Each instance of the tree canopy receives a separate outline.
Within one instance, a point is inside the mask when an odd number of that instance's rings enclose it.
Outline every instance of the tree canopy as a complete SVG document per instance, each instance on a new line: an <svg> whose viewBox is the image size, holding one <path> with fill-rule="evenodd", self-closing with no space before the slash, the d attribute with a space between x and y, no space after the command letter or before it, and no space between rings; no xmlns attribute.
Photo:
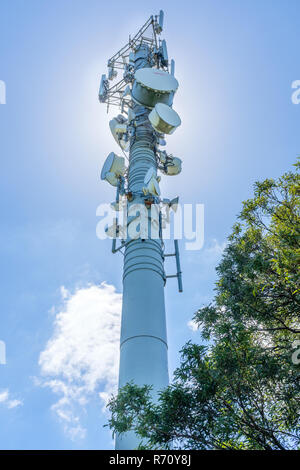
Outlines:
<svg viewBox="0 0 300 470"><path fill-rule="evenodd" d="M193 318L199 328L200 344L186 343L181 352L181 364L175 372L173 383L159 394L159 400L153 401L150 386L139 387L131 383L120 389L118 395L110 400L108 407L111 413L109 425L112 430L119 433L132 429L141 437L141 448L161 449L169 447L183 449L300 449L300 400L299 389L300 347L300 180L298 161L294 170L287 173L277 180L269 179L255 184L253 198L244 202L241 212L230 236L221 261L217 268L218 279L216 284L214 301L196 312Z"/></svg>

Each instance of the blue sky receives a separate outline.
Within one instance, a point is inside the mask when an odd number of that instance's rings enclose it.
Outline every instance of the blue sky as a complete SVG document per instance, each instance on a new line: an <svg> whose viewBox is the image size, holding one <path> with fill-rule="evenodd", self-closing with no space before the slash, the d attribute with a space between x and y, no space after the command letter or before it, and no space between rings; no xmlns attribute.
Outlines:
<svg viewBox="0 0 300 470"><path fill-rule="evenodd" d="M121 299L121 257L110 254L110 242L96 239L96 207L114 199L113 188L99 180L99 173L107 153L118 150L109 130L106 109L97 99L99 77L106 71L106 62L149 17L161 8L165 10L165 28L162 36L167 39L169 54L176 62L176 76L180 84L173 106L182 118L182 125L168 140L167 151L183 159L183 172L175 178L163 178L161 188L165 198L179 195L183 203L205 203L205 244L200 252L181 251L184 293L178 294L174 280L168 281L166 292L170 371L178 364L180 348L187 339L199 340L199 333L192 331L188 324L195 310L212 298L215 278L214 270L243 200L251 196L253 182L266 177L276 177L291 168L299 153L299 129L300 107L291 102L292 82L300 78L298 51L300 3L296 0L249 0L151 1L151 7L134 0L127 4L118 0L110 3L93 0L2 0L0 7L0 79L6 83L6 105L0 105L0 142L2 183L0 188L1 222L0 244L1 260L1 298L0 339L7 344L7 365L0 365L0 448L43 449L110 449L112 445L110 434L102 426L106 421L101 398L113 388L114 354L111 348L117 341L116 325ZM95 336L87 324L93 325Z"/></svg>

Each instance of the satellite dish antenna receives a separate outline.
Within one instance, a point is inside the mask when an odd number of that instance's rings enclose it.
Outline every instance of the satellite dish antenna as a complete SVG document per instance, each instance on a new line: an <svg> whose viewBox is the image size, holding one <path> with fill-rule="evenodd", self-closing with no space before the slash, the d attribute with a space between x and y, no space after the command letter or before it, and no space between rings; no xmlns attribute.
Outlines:
<svg viewBox="0 0 300 470"><path fill-rule="evenodd" d="M109 125L111 131L114 138L117 143L123 150L127 150L129 146L129 142L128 142L124 140L124 136L127 132L127 127L126 120L123 115L119 115L119 116L110 120Z"/></svg>
<svg viewBox="0 0 300 470"><path fill-rule="evenodd" d="M123 227L115 222L114 221L113 225L106 227L105 230L106 233L109 238L116 238L120 236L121 238L124 237L124 231Z"/></svg>
<svg viewBox="0 0 300 470"><path fill-rule="evenodd" d="M169 205L172 210L176 213L176 212L178 208L179 201L179 197L175 197L177 198L173 198L170 202Z"/></svg>
<svg viewBox="0 0 300 470"><path fill-rule="evenodd" d="M172 134L181 124L181 120L178 114L169 106L163 103L158 103L148 116L153 128L158 132L166 134Z"/></svg>
<svg viewBox="0 0 300 470"><path fill-rule="evenodd" d="M143 191L144 195L151 194L154 196L159 196L160 194L160 190L158 182L156 178L154 177L152 177L149 182L147 186L143 188Z"/></svg>
<svg viewBox="0 0 300 470"><path fill-rule="evenodd" d="M172 157L171 162L167 162L164 168L163 172L168 175L172 176L173 175L178 175L181 171L182 164L182 160L176 157Z"/></svg>
<svg viewBox="0 0 300 470"><path fill-rule="evenodd" d="M148 184L152 177L156 178L156 172L154 168L152 167L150 168L149 168L144 178L144 184Z"/></svg>
<svg viewBox="0 0 300 470"><path fill-rule="evenodd" d="M147 186L143 188L144 195L151 194L155 196L159 196L160 194L160 190L157 178L155 169L152 167L150 167L147 172L144 178L144 184Z"/></svg>
<svg viewBox="0 0 300 470"><path fill-rule="evenodd" d="M172 105L174 95L179 86L176 78L165 71L153 68L141 68L136 71L134 76L135 78L132 89L132 98L136 103L149 108L153 108L158 103L164 103L170 105Z"/></svg>
<svg viewBox="0 0 300 470"><path fill-rule="evenodd" d="M117 156L114 152L111 152L106 159L102 168L101 175L101 180L105 180L115 187L118 183L118 178L124 175L125 171L125 158Z"/></svg>
<svg viewBox="0 0 300 470"><path fill-rule="evenodd" d="M105 180L111 184L113 186L117 187L118 183L118 179L115 174L111 172L107 172L105 178Z"/></svg>
<svg viewBox="0 0 300 470"><path fill-rule="evenodd" d="M118 202L112 202L110 205L111 207L114 211L118 212L122 209L121 208L122 205L120 201Z"/></svg>

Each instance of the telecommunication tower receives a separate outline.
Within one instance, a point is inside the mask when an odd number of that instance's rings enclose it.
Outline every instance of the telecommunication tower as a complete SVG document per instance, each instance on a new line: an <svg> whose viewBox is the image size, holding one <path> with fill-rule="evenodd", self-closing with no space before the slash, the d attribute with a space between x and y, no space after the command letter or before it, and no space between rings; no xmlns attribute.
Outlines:
<svg viewBox="0 0 300 470"><path fill-rule="evenodd" d="M150 17L134 37L108 61L108 75L102 75L99 92L99 102L119 107L121 113L109 122L110 129L123 154L119 156L111 151L104 163L101 174L101 179L106 181L116 188L116 199L111 205L115 212L113 225L107 228L107 235L112 238L112 253L121 252L124 257L123 280L123 299L120 346L119 388L132 381L138 385L150 384L153 388L153 398L157 398L157 392L168 385L168 368L166 322L164 294L164 287L168 277L177 277L178 289L182 293L182 284L178 245L178 241L174 239L174 253L166 254L163 239L163 229L169 221L170 210L177 211L178 197L171 200L162 198L160 192L158 170L165 175L177 175L181 170L181 160L162 149L166 144L165 136L173 133L181 123L180 116L172 109L173 99L178 87L178 83L174 75L175 64L173 60L169 62L166 41L159 38L163 28L164 12L160 11L159 15ZM116 449L133 449L137 447L140 440L132 431L116 437ZM165 272L164 261L167 256L174 256L176 263L176 273L168 276ZM147 237L142 229L141 212L145 214ZM122 73L121 79L116 78Z"/></svg>

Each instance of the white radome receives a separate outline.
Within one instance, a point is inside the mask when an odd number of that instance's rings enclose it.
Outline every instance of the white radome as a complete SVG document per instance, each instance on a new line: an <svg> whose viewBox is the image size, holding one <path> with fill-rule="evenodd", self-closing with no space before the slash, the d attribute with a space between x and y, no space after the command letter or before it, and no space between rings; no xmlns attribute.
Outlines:
<svg viewBox="0 0 300 470"><path fill-rule="evenodd" d="M181 124L181 120L178 114L169 106L163 103L157 103L149 115L149 119L153 128L158 132L165 134L172 134Z"/></svg>
<svg viewBox="0 0 300 470"><path fill-rule="evenodd" d="M160 92L168 93L169 92L175 92L178 88L179 84L175 77L166 72L165 71L153 68L142 68L136 71L135 76L136 81L146 88Z"/></svg>
<svg viewBox="0 0 300 470"><path fill-rule="evenodd" d="M150 167L147 172L144 178L144 183L147 184L148 184L152 177L156 177L156 172L154 168L152 167Z"/></svg>
<svg viewBox="0 0 300 470"><path fill-rule="evenodd" d="M121 115L116 118L114 118L109 122L109 126L112 134L114 138L117 143L122 149L127 151L129 146L129 142L124 141L123 136L126 134L127 130L127 126L126 121L123 116L123 120L120 119Z"/></svg>
<svg viewBox="0 0 300 470"><path fill-rule="evenodd" d="M178 175L181 171L182 164L182 160L176 157L172 157L172 161L168 164L165 167L164 173L171 176L174 175Z"/></svg>
<svg viewBox="0 0 300 470"><path fill-rule="evenodd" d="M124 157L119 157L113 152L111 152L106 159L102 168L101 175L101 179L109 182L112 186L117 186L119 177L124 175L125 171L125 161Z"/></svg>
<svg viewBox="0 0 300 470"><path fill-rule="evenodd" d="M114 223L114 224L106 228L105 231L108 237L113 239L119 237L123 238L122 237L124 236L124 231L122 227L118 224Z"/></svg>
<svg viewBox="0 0 300 470"><path fill-rule="evenodd" d="M159 196L160 194L160 190L158 182L156 178L157 177L152 176L148 183L146 187L143 188L144 195L151 194L154 196Z"/></svg>
<svg viewBox="0 0 300 470"><path fill-rule="evenodd" d="M132 90L132 97L136 103L140 104L149 108L153 108L158 103L162 102L170 105L172 104L174 95L179 85L175 77L166 72L165 71L153 68L141 68L136 71L134 78L135 78Z"/></svg>
<svg viewBox="0 0 300 470"><path fill-rule="evenodd" d="M160 194L160 190L158 182L158 180L155 169L152 167L150 167L147 172L144 178L144 184L146 185L143 189L144 195L151 194L155 196L159 196Z"/></svg>

